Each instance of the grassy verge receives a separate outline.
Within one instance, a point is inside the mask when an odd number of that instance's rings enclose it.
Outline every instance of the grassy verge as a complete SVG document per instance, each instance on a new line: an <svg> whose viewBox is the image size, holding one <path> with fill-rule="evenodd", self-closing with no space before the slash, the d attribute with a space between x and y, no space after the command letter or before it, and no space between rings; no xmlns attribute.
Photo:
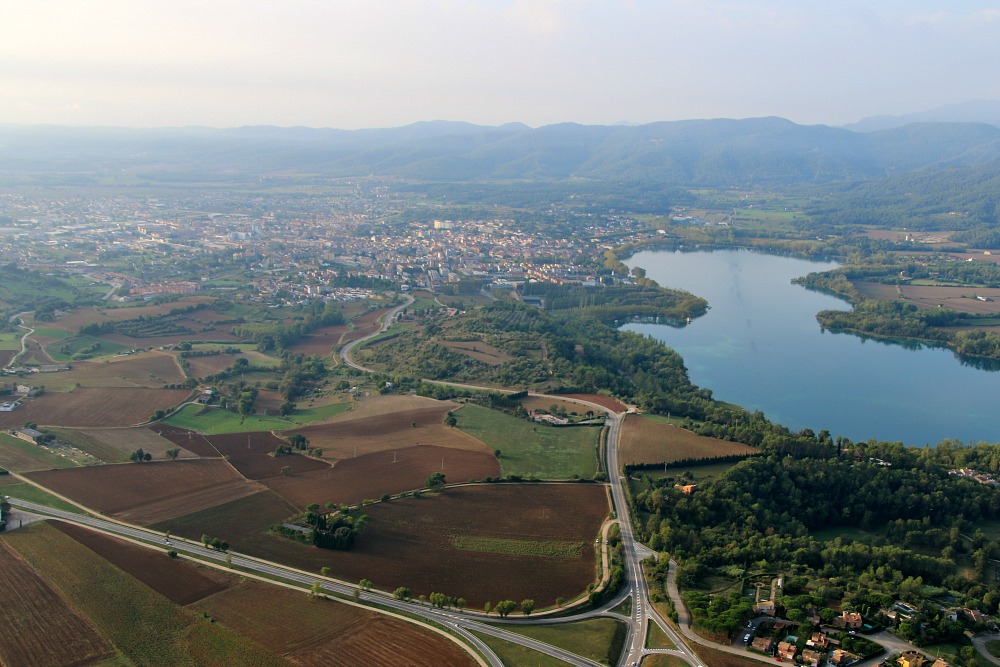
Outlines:
<svg viewBox="0 0 1000 667"><path fill-rule="evenodd" d="M606 618L598 618L580 622L548 625L524 626L505 626L504 629L550 644L603 664L616 665L622 649L627 627L622 622Z"/></svg>
<svg viewBox="0 0 1000 667"><path fill-rule="evenodd" d="M4 486L3 491L4 494L15 498L52 508L76 513L83 514L83 510L33 485L23 482Z"/></svg>
<svg viewBox="0 0 1000 667"><path fill-rule="evenodd" d="M482 536L460 535L451 535L451 544L458 549L488 553L536 557L567 558L578 558L583 545L579 542L525 540Z"/></svg>
<svg viewBox="0 0 1000 667"><path fill-rule="evenodd" d="M670 649L677 648L675 644L655 622L649 622L648 626L645 647L655 649Z"/></svg>
<svg viewBox="0 0 1000 667"><path fill-rule="evenodd" d="M12 533L5 538L10 546L16 550L79 611L91 620L98 629L133 664L211 664L280 665L285 663L259 645L178 606L126 574L71 538L44 524L35 524Z"/></svg>
<svg viewBox="0 0 1000 667"><path fill-rule="evenodd" d="M299 426L329 418L346 411L350 408L350 403L337 403L328 405L300 410L286 417L272 416L249 415L244 418L238 414L221 408L192 405L188 405L162 422L169 425L196 431L209 435L257 431L278 431L291 429Z"/></svg>
<svg viewBox="0 0 1000 667"><path fill-rule="evenodd" d="M500 462L503 474L546 479L569 479L575 475L581 478L590 478L597 472L596 445L600 427L554 427L526 421L501 412L474 405L468 405L455 412L459 428L487 444L491 448L501 450Z"/></svg>
<svg viewBox="0 0 1000 667"><path fill-rule="evenodd" d="M550 656L508 641L490 636L473 633L483 641L501 660L506 667L566 667L567 663Z"/></svg>

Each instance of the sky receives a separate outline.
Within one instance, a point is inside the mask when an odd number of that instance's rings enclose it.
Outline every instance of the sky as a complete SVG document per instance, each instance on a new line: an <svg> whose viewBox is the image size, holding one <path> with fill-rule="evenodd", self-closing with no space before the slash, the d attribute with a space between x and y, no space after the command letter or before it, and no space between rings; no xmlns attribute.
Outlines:
<svg viewBox="0 0 1000 667"><path fill-rule="evenodd" d="M216 127L263 125L355 128L390 127L441 119L492 125L519 121L535 127L564 121L590 124L639 123L696 118L779 116L804 124L846 124L871 115L918 112L957 102L1000 99L1000 2L991 0L373 0L0 0L0 123L152 127L198 125Z"/></svg>

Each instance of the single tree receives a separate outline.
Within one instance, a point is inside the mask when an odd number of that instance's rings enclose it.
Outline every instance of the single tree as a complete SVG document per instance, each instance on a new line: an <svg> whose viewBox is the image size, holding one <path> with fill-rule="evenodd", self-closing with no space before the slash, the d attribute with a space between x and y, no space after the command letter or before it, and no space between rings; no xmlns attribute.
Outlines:
<svg viewBox="0 0 1000 667"><path fill-rule="evenodd" d="M511 612L517 608L517 603L511 600L504 600L497 603L495 609L502 618L506 618L509 614Z"/></svg>
<svg viewBox="0 0 1000 667"><path fill-rule="evenodd" d="M331 568L327 566L323 566L321 569L321 575L325 577L329 577L331 573Z"/></svg>
<svg viewBox="0 0 1000 667"><path fill-rule="evenodd" d="M405 601L410 599L412 597L412 593L410 589L406 587L401 586L394 590L393 595L396 599Z"/></svg>
<svg viewBox="0 0 1000 667"><path fill-rule="evenodd" d="M312 597L320 597L322 594L322 589L321 584L319 580L314 580L314 581L311 587L311 593Z"/></svg>
<svg viewBox="0 0 1000 667"><path fill-rule="evenodd" d="M426 479L425 484L427 487L433 490L439 490L443 488L445 484L445 474L439 471L433 473Z"/></svg>
<svg viewBox="0 0 1000 667"><path fill-rule="evenodd" d="M529 615L534 609L534 600L530 599L524 599L521 603L521 608L522 612L525 616Z"/></svg>
<svg viewBox="0 0 1000 667"><path fill-rule="evenodd" d="M165 451L166 457L172 460L176 460L180 453L180 448L170 448Z"/></svg>
<svg viewBox="0 0 1000 667"><path fill-rule="evenodd" d="M490 601L487 601L484 605L484 612L487 616L491 613L492 609L492 605Z"/></svg>
<svg viewBox="0 0 1000 667"><path fill-rule="evenodd" d="M459 597L454 600L454 605L457 609L462 610L466 605L466 601L463 597Z"/></svg>

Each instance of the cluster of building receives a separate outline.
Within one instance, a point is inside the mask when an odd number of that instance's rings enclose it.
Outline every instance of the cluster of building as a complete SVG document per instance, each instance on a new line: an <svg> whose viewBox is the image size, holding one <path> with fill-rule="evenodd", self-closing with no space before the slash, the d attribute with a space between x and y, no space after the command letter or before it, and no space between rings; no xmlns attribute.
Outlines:
<svg viewBox="0 0 1000 667"><path fill-rule="evenodd" d="M980 472L969 468L960 468L956 469L952 469L948 471L949 475L971 479L981 484L993 486L997 486L998 482L993 474Z"/></svg>

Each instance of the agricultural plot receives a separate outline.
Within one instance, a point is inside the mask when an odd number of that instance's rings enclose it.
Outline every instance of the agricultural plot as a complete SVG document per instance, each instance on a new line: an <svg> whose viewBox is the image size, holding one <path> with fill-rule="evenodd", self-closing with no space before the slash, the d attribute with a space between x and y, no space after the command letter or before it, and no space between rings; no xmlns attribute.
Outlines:
<svg viewBox="0 0 1000 667"><path fill-rule="evenodd" d="M341 413L349 409L349 404L336 403L296 411L288 416L253 414L244 417L236 413L217 406L187 405L160 422L170 427L195 431L208 435L213 435L259 431L285 431L309 423L323 420Z"/></svg>
<svg viewBox="0 0 1000 667"><path fill-rule="evenodd" d="M561 394L561 396L568 398L574 398L591 402L602 406L616 412L623 412L628 409L626 405L611 397L599 394ZM578 406L579 409L584 406Z"/></svg>
<svg viewBox="0 0 1000 667"><path fill-rule="evenodd" d="M155 432L153 428L137 427L128 427L124 428L84 429L75 430L57 429L58 434L67 436L81 449L106 462L126 462L130 454L140 448L152 455L154 459L165 459L167 450L180 447L178 458L194 458L196 455Z"/></svg>
<svg viewBox="0 0 1000 667"><path fill-rule="evenodd" d="M220 535L240 551L314 572L325 566L332 567L332 576L348 581L370 578L382 591L408 585L416 595L439 592L467 598L470 608L489 600L534 598L539 608L553 604L558 596L570 599L584 592L587 585L596 579L595 538L609 511L606 489L601 484L500 484L453 487L438 495L394 500L365 507L370 521L350 552L320 549L265 533L266 527L290 515L270 497L260 494L229 505L155 525L156 530L168 530L197 539L204 532Z"/></svg>
<svg viewBox="0 0 1000 667"><path fill-rule="evenodd" d="M4 433L0 433L0 467L17 473L58 468L66 468L75 467L74 463L67 458L58 456L49 448L36 445Z"/></svg>
<svg viewBox="0 0 1000 667"><path fill-rule="evenodd" d="M81 664L113 656L115 652L110 643L36 572L13 551L0 542L0 559L3 563L0 573L0 625L3 629L3 640L0 644L0 663L7 665L39 666Z"/></svg>
<svg viewBox="0 0 1000 667"><path fill-rule="evenodd" d="M514 360L515 358L491 345L477 340L470 341L439 341L439 344L452 350L476 360L491 365L498 365L509 362Z"/></svg>
<svg viewBox="0 0 1000 667"><path fill-rule="evenodd" d="M327 356L341 343L342 338L351 328L347 325L334 325L320 328L314 331L306 338L290 348L293 352L301 354Z"/></svg>
<svg viewBox="0 0 1000 667"><path fill-rule="evenodd" d="M44 524L34 524L5 536L5 542L16 551L116 648L119 654L113 664L170 665L208 665L236 664L258 667L288 664L258 644L177 605L108 562L86 547L54 528ZM57 620L41 626L50 635L59 624ZM63 664L84 664L82 659L77 662L69 661Z"/></svg>
<svg viewBox="0 0 1000 667"><path fill-rule="evenodd" d="M113 357L100 361L79 361L71 363L71 370L48 374L43 378L46 389L50 391L69 391L78 385L84 387L136 387L159 388L167 384L175 384L183 382L185 378L173 356L164 352L152 351L121 357Z"/></svg>
<svg viewBox="0 0 1000 667"><path fill-rule="evenodd" d="M757 453L756 449L747 445L698 435L686 430L644 415L628 414L622 424L620 440L620 460L623 465L651 465L732 456L750 456Z"/></svg>
<svg viewBox="0 0 1000 667"><path fill-rule="evenodd" d="M422 445L390 451L383 451L340 461L331 468L267 478L263 483L294 505L302 508L311 503L355 504L367 499L378 499L384 494L392 495L424 487L428 476L436 472L444 472L448 483L465 482L499 476L499 466L493 454L426 445Z"/></svg>
<svg viewBox="0 0 1000 667"><path fill-rule="evenodd" d="M235 581L209 568L197 568L188 561L165 558L162 552L148 549L80 526L59 521L51 521L51 525L160 594L179 605L186 605L229 588Z"/></svg>
<svg viewBox="0 0 1000 667"><path fill-rule="evenodd" d="M129 426L144 422L157 410L169 409L189 397L192 393L186 389L165 389L110 387L83 387L68 393L50 393L25 401L14 412L0 413L0 428L20 427L29 420L43 426L88 427Z"/></svg>
<svg viewBox="0 0 1000 667"><path fill-rule="evenodd" d="M1000 314L1000 288L917 285L902 285L897 292L897 286L862 281L858 281L853 284L863 294L871 298L886 300L898 300L901 294L905 303L909 303L923 309L943 307L957 312L973 314ZM985 301L976 298L976 296L991 300Z"/></svg>
<svg viewBox="0 0 1000 667"><path fill-rule="evenodd" d="M492 452L485 444L456 428L444 426L443 421L447 412L458 409L458 404L413 396L382 396L359 400L355 409L324 422L291 431L307 437L311 446L323 449L325 459L342 460L386 450L398 450L419 445L430 445L482 452Z"/></svg>
<svg viewBox="0 0 1000 667"><path fill-rule="evenodd" d="M529 412L540 410L548 412L552 412L554 407L569 414L574 412L579 415L583 415L590 411L595 411L589 407L569 401L561 400L558 395L544 396L526 396L520 400L521 405ZM602 411L599 415L604 415Z"/></svg>
<svg viewBox="0 0 1000 667"><path fill-rule="evenodd" d="M261 490L260 486L244 479L222 460L193 460L100 466L28 473L29 480L99 512L137 523L153 523L246 496Z"/></svg>
<svg viewBox="0 0 1000 667"><path fill-rule="evenodd" d="M171 426L164 422L159 422L145 427L176 445L199 456L208 458L221 457L221 455L203 434L190 430Z"/></svg>
<svg viewBox="0 0 1000 667"><path fill-rule="evenodd" d="M516 475L546 479L567 479L577 476L583 478L593 477L597 470L597 439L601 428L590 426L556 427L531 422L497 411L474 405L467 405L455 413L460 429L483 442L491 449L501 449L500 461L504 475Z"/></svg>
<svg viewBox="0 0 1000 667"><path fill-rule="evenodd" d="M96 307L78 308L47 326L64 330L74 334L82 327L92 324L102 324L109 321L114 322L144 318L149 319L165 315L172 310L211 303L215 299L205 296L191 296L163 304L126 306L111 308L100 308Z"/></svg>
<svg viewBox="0 0 1000 667"><path fill-rule="evenodd" d="M306 667L370 665L394 665L410 667L471 667L476 663L458 645L441 636L408 623L344 604L308 600L300 593L247 581L235 587L194 604L193 609L207 614L231 629L258 642L277 654L284 656L294 664Z"/></svg>
<svg viewBox="0 0 1000 667"><path fill-rule="evenodd" d="M209 436L208 439L216 450L228 458L229 463L237 469L246 479L260 480L285 474L283 468L289 474L297 474L320 470L327 470L331 467L325 462L295 453L282 456L273 455L278 446L289 444L268 431Z"/></svg>
<svg viewBox="0 0 1000 667"><path fill-rule="evenodd" d="M235 362L236 357L231 354L217 354L215 355L183 357L179 358L179 362L185 366L189 377L201 378L218 373L231 365Z"/></svg>

